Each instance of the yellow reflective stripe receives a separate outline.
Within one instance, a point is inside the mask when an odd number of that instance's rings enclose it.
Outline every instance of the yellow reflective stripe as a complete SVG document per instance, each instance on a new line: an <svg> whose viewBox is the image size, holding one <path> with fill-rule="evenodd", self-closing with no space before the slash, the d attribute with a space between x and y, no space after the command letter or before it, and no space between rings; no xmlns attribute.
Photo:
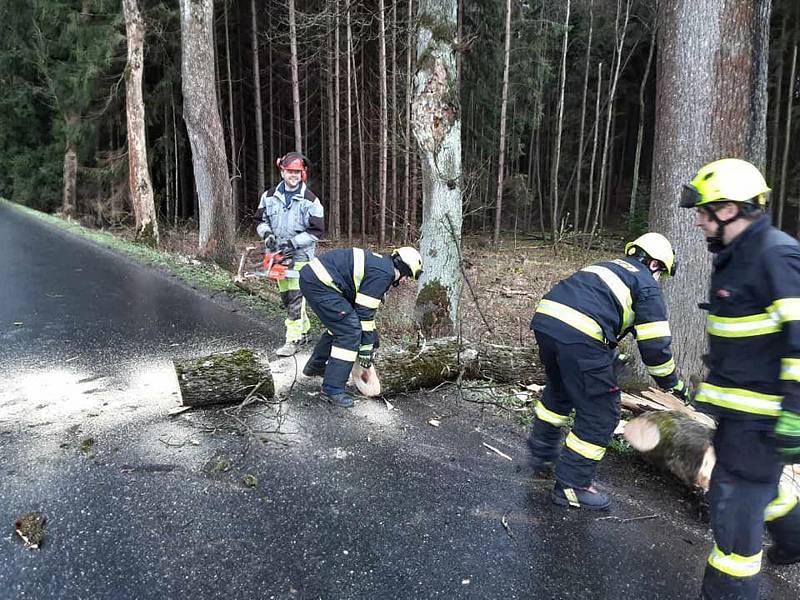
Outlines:
<svg viewBox="0 0 800 600"><path fill-rule="evenodd" d="M784 358L781 361L780 379L783 380L800 381L800 359Z"/></svg>
<svg viewBox="0 0 800 600"><path fill-rule="evenodd" d="M571 431L566 438L565 445L580 455L592 460L600 461L603 457L606 451L605 448L585 441L580 439Z"/></svg>
<svg viewBox="0 0 800 600"><path fill-rule="evenodd" d="M373 348L372 344L364 344L366 345L362 345L359 347L359 351L362 352L364 351L371 352Z"/></svg>
<svg viewBox="0 0 800 600"><path fill-rule="evenodd" d="M747 577L755 575L759 573L761 569L762 551L752 556L743 556L732 553L728 554L723 553L716 544L715 545L708 559L708 563L713 567L722 572L734 577Z"/></svg>
<svg viewBox="0 0 800 600"><path fill-rule="evenodd" d="M646 365L648 373L654 376L659 377L663 377L669 375L675 371L675 365L674 360L675 359L671 358L663 364L657 365Z"/></svg>
<svg viewBox="0 0 800 600"><path fill-rule="evenodd" d="M767 522L773 521L786 515L798 504L798 497L782 484L779 488L778 496L768 504L765 510L764 520Z"/></svg>
<svg viewBox="0 0 800 600"><path fill-rule="evenodd" d="M568 416L556 413L546 408L541 401L537 401L534 407L535 416L541 420L557 427L568 425Z"/></svg>
<svg viewBox="0 0 800 600"><path fill-rule="evenodd" d="M564 488L563 491L567 499L570 506L578 508L581 506L576 493L573 488Z"/></svg>
<svg viewBox="0 0 800 600"><path fill-rule="evenodd" d="M641 341L662 337L670 337L671 333L668 321L658 321L656 322L642 323L637 325L634 327L638 340Z"/></svg>
<svg viewBox="0 0 800 600"><path fill-rule="evenodd" d="M621 306L623 311L623 321L620 333L629 328L633 323L635 315L632 308L633 305L631 291L624 283L621 278L608 268L598 265L593 265L581 269L582 271L594 273L609 287Z"/></svg>
<svg viewBox="0 0 800 600"><path fill-rule="evenodd" d="M315 257L308 265L313 271L319 280L324 284L340 293L341 292L332 279L329 273L322 263Z"/></svg>
<svg viewBox="0 0 800 600"><path fill-rule="evenodd" d="M732 338L755 336L774 333L780 331L780 325L777 319L777 314L759 313L761 314L750 315L739 317L721 317L714 315L708 315L706 329L709 335Z"/></svg>
<svg viewBox="0 0 800 600"><path fill-rule="evenodd" d="M782 396L765 394L743 389L717 386L703 382L700 387L695 397L695 402L701 402L747 413L771 416L779 416L781 412Z"/></svg>
<svg viewBox="0 0 800 600"><path fill-rule="evenodd" d="M592 318L566 305L550 300L542 299L535 312L547 315L562 321L587 335L592 338L605 343L605 339L600 325Z"/></svg>
<svg viewBox="0 0 800 600"><path fill-rule="evenodd" d="M356 293L358 292L365 273L365 254L363 249L353 248L353 258L354 262L353 271L353 279Z"/></svg>
<svg viewBox="0 0 800 600"><path fill-rule="evenodd" d="M381 305L381 300L376 298L371 297L361 293L357 293L355 299L355 303L369 308L377 309Z"/></svg>
<svg viewBox="0 0 800 600"><path fill-rule="evenodd" d="M800 298L782 298L774 301L767 309L778 322L782 323L790 321L800 320Z"/></svg>
<svg viewBox="0 0 800 600"><path fill-rule="evenodd" d="M376 328L375 322L374 320L371 320L367 321L361 321L361 327L362 331L374 331Z"/></svg>
<svg viewBox="0 0 800 600"><path fill-rule="evenodd" d="M350 350L335 346L332 346L331 350L330 357L338 359L349 362L354 362L357 357L357 351Z"/></svg>

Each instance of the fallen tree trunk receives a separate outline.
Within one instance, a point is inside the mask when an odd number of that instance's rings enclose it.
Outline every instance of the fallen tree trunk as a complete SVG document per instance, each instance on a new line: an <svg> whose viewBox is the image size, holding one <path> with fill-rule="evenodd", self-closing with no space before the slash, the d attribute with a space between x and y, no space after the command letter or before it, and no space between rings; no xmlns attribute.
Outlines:
<svg viewBox="0 0 800 600"><path fill-rule="evenodd" d="M274 397L275 386L268 364L261 362L254 351L247 349L242 349L231 352L220 353L193 359L173 361L179 384L181 403L185 406L201 406L228 403L239 403L245 400L249 394L256 392L266 397Z"/></svg>
<svg viewBox="0 0 800 600"><path fill-rule="evenodd" d="M519 383L523 384L543 381L545 377L543 369L538 362L538 354L534 348L478 343L456 338L439 338L424 342L423 347L381 347L377 361L383 392L388 394L435 387L443 382L461 379L487 379L500 383Z"/></svg>
<svg viewBox="0 0 800 600"><path fill-rule="evenodd" d="M683 412L672 411L655 411L644 414L629 421L625 427L624 438L649 461L663 469L672 473L688 485L708 489L715 458L711 443L712 429L694 420Z"/></svg>

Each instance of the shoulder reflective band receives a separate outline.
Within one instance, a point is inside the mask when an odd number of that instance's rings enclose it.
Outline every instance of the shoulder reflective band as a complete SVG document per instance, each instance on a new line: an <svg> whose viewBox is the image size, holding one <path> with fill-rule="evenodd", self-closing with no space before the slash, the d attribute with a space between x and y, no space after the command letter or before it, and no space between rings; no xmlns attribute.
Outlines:
<svg viewBox="0 0 800 600"><path fill-rule="evenodd" d="M721 317L714 315L709 315L707 319L706 331L713 336L731 338L747 337L763 335L780 332L780 324L773 315L766 313L760 314L751 315L740 317Z"/></svg>
<svg viewBox="0 0 800 600"><path fill-rule="evenodd" d="M354 362L357 357L357 351L345 349L337 346L332 346L331 350L330 357L333 358L348 362Z"/></svg>
<svg viewBox="0 0 800 600"><path fill-rule="evenodd" d="M381 305L381 300L376 298L371 297L361 293L357 293L355 299L356 304L362 305L368 308L376 309Z"/></svg>
<svg viewBox="0 0 800 600"><path fill-rule="evenodd" d="M605 448L585 441L580 439L572 431L566 436L565 446L582 456L591 460L600 461L603 457L606 451Z"/></svg>
<svg viewBox="0 0 800 600"><path fill-rule="evenodd" d="M554 426L559 427L567 425L569 420L567 416L556 413L546 408L541 401L537 401L534 407L534 412L536 417L541 420Z"/></svg>
<svg viewBox="0 0 800 600"><path fill-rule="evenodd" d="M354 288L357 293L365 274L365 254L363 249L353 248L353 258L354 262L353 271Z"/></svg>
<svg viewBox="0 0 800 600"><path fill-rule="evenodd" d="M600 325L592 318L566 305L551 300L543 299L537 307L536 312L558 319L598 341L605 343L605 339Z"/></svg>
<svg viewBox="0 0 800 600"><path fill-rule="evenodd" d="M663 337L671 337L671 333L668 321L658 321L656 322L642 323L637 325L634 327L638 340L641 341Z"/></svg>
<svg viewBox="0 0 800 600"><path fill-rule="evenodd" d="M375 322L374 320L370 320L368 321L360 321L362 331L374 331L376 327Z"/></svg>
<svg viewBox="0 0 800 600"><path fill-rule="evenodd" d="M671 358L663 364L651 366L646 364L647 370L649 374L658 377L664 377L671 374L675 371L675 365L674 360L675 359Z"/></svg>
<svg viewBox="0 0 800 600"><path fill-rule="evenodd" d="M781 362L780 380L800 381L800 359L790 358L783 358Z"/></svg>
<svg viewBox="0 0 800 600"><path fill-rule="evenodd" d="M764 394L743 389L717 386L703 382L700 387L695 397L695 401L714 405L732 410L753 414L757 414L769 416L779 416L782 409L782 396Z"/></svg>
<svg viewBox="0 0 800 600"><path fill-rule="evenodd" d="M622 325L619 334L623 332L633 324L634 316L632 308L632 298L630 290L624 283L619 276L609 269L605 267L597 265L593 265L580 269L585 272L590 272L596 275L609 287L616 298L622 309Z"/></svg>
<svg viewBox="0 0 800 600"><path fill-rule="evenodd" d="M310 261L308 265L313 271L319 280L324 284L340 293L342 292L334 283L329 273L322 263L316 257Z"/></svg>
<svg viewBox="0 0 800 600"><path fill-rule="evenodd" d="M784 298L773 301L773 304L767 307L767 311L775 317L777 317L777 320L782 323L789 321L795 321L800 320L800 298Z"/></svg>
<svg viewBox="0 0 800 600"><path fill-rule="evenodd" d="M752 556L743 556L732 553L728 554L723 553L715 543L715 545L708 559L708 563L716 569L731 576L740 578L753 576L759 573L761 568L762 551Z"/></svg>
<svg viewBox="0 0 800 600"><path fill-rule="evenodd" d="M764 519L767 522L776 520L788 514L798 503L798 497L793 493L784 485L779 485L778 496L768 504L765 510Z"/></svg>

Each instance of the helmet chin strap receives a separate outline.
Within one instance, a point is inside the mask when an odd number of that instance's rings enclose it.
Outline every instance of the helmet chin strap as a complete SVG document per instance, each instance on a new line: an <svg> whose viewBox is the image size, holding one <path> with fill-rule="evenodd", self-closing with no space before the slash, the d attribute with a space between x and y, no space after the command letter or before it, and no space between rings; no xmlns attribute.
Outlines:
<svg viewBox="0 0 800 600"><path fill-rule="evenodd" d="M708 207L703 208L706 215L718 225L716 235L706 238L708 251L712 253L719 253L725 248L724 237L724 230L727 225L743 217L741 209L737 207L737 213L729 219L724 220L719 218L715 211Z"/></svg>

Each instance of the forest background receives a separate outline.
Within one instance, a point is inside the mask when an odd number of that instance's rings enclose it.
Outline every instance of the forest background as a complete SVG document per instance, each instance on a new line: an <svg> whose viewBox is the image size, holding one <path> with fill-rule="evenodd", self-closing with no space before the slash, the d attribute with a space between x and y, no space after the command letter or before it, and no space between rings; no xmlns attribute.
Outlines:
<svg viewBox="0 0 800 600"><path fill-rule="evenodd" d="M609 235L629 238L665 220L661 206L672 206L678 198L655 181L667 155L703 162L735 152L762 167L771 186L774 223L796 236L800 228L797 140L797 46L800 39L800 3L793 0L575 0L569 1L457 0L181 0L0 0L0 195L34 208L77 216L83 223L110 229L132 227L151 244L201 230L204 180L193 161L192 114L219 122L220 132L205 149L221 154L228 187L214 190L238 235L253 239L252 217L262 192L279 180L274 159L288 151L299 149L311 159L309 186L321 197L326 211L326 238L336 244L366 243L378 248L419 241L425 214L434 208L426 179L431 163L421 148L415 113L415 77L429 67L436 50L425 46L425 37L449 40L455 67L442 94L447 116L456 115L460 128L460 171L456 187L463 217L452 237L465 240L459 268L476 280L469 293L513 305L513 327L494 316L475 314L489 328L493 321L506 338L520 338L537 299L548 286L587 257L576 250L590 248ZM762 114L755 149L722 145L699 152L697 140L709 127L692 121L697 105L720 125L710 139L738 126L724 100ZM208 70L214 103L198 107L203 92L185 94L195 82L186 80L186 61ZM202 25L202 11L209 11L210 52L191 43L192 17ZM131 83L141 70L141 136L132 130ZM696 46L707 40L730 72L726 84L715 73L715 64ZM131 167L131 156L143 150L149 178L146 187ZM135 208L144 185L152 194L152 216ZM658 121L659 106L667 103L685 117ZM682 251L706 258L701 243L687 246L671 235ZM738 61L736 39L753 46L745 61ZM432 4L452 13L452 18L437 19ZM140 55L131 54L131 39L140 38ZM688 49L680 65L674 48ZM710 80L716 101L703 92ZM738 102L738 90L754 104ZM491 255L491 269L479 267ZM702 339L702 327L690 335Z"/></svg>

